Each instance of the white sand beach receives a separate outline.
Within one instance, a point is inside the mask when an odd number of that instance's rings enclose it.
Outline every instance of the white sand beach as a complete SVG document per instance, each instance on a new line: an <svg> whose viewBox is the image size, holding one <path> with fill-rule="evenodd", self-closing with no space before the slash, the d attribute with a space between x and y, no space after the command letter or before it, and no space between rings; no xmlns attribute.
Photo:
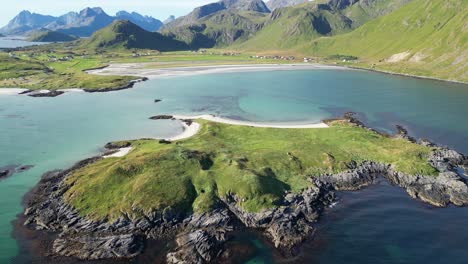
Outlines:
<svg viewBox="0 0 468 264"><path fill-rule="evenodd" d="M184 131L180 134L170 138L155 138L158 139L162 139L170 141L176 141L180 140L187 139L197 134L201 127L201 125L195 121L188 125L184 120L191 119L189 120L203 119L208 121L234 125L247 126L263 128L297 129L324 128L328 128L329 126L323 122L319 123L309 124L279 124L281 123L274 124L260 123L245 121L236 120L218 117L213 115L199 115L195 116L173 115L174 119L181 121L183 126ZM132 149L132 147L127 147L125 148L121 148L116 152L112 154L103 156L103 158L119 157L123 157L129 153Z"/></svg>
<svg viewBox="0 0 468 264"><path fill-rule="evenodd" d="M319 128L328 128L329 126L323 122L310 124L299 124L277 123L263 123L246 121L236 120L225 118L219 117L212 115L185 116L181 115L174 115L173 117L180 120L187 119L191 119L193 120L198 119L202 119L210 121L215 122L233 125L247 126L263 128L272 128L295 129Z"/></svg>
<svg viewBox="0 0 468 264"><path fill-rule="evenodd" d="M175 141L189 138L197 134L200 128L200 124L193 122L189 125L188 125L184 122L183 121L184 132L176 136L169 138L165 139L171 141Z"/></svg>
<svg viewBox="0 0 468 264"><path fill-rule="evenodd" d="M13 88L0 88L0 95L17 95L23 92L28 90L29 89Z"/></svg>
<svg viewBox="0 0 468 264"><path fill-rule="evenodd" d="M128 154L132 149L132 147L127 147L125 148L121 148L116 152L112 154L103 156L103 158L120 157L122 157Z"/></svg>
<svg viewBox="0 0 468 264"><path fill-rule="evenodd" d="M82 89L76 88L69 88L67 89L59 89L56 91L67 92L86 92Z"/></svg>
<svg viewBox="0 0 468 264"><path fill-rule="evenodd" d="M239 72L270 71L275 70L279 71L286 70L306 70L319 69L352 70L346 67L304 63L302 64L256 64L234 65L222 65L200 66L177 67L169 68L151 68L152 63L122 63L120 64L112 64L105 68L85 71L88 72L86 73L100 75L122 75L144 77L151 79L165 77L182 76L206 74L221 73Z"/></svg>

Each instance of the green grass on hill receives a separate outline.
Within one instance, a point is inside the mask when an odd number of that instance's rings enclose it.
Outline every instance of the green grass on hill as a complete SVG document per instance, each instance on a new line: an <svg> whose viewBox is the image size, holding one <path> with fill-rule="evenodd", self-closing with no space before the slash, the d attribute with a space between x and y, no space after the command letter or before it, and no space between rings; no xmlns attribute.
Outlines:
<svg viewBox="0 0 468 264"><path fill-rule="evenodd" d="M323 35L329 35L342 33L351 30L352 22L340 13L333 10L325 10L317 8L317 4L313 2L296 6L278 9L273 12L263 28L252 37L243 43L236 43L235 48L258 51L267 50L276 50L291 49L311 40L319 37Z"/></svg>
<svg viewBox="0 0 468 264"><path fill-rule="evenodd" d="M64 61L54 60L50 58L61 58L71 55L68 53L54 53L38 51L32 52L14 52L15 56L14 58L5 53L0 53L0 88L9 88L46 89L84 88L89 89L102 89L119 87L125 85L131 80L137 78L128 76L99 76L86 74L83 70L105 65L102 59L98 57L88 56L85 58L78 57Z"/></svg>
<svg viewBox="0 0 468 264"><path fill-rule="evenodd" d="M190 48L185 43L168 37L156 32L149 32L126 20L119 20L102 29L97 31L88 39L82 40L80 47L88 49L95 48L110 49L146 49L162 51L169 51L186 50Z"/></svg>
<svg viewBox="0 0 468 264"><path fill-rule="evenodd" d="M230 192L240 198L239 204L247 211L256 212L275 206L286 191L298 192L311 184L306 178L326 173L342 172L352 160L359 162L370 160L394 165L396 170L410 174L435 175L435 171L426 161L431 149L405 140L387 137L354 125L345 121L333 121L329 129L285 129L257 128L229 125L198 120L202 125L200 132L195 137L170 144L161 144L156 140L142 140L132 141L133 150L124 157L102 159L72 173L65 181L71 186L64 198L82 214L97 219L116 219L123 213L133 217L141 216L142 212L148 213L154 210L163 210L167 208L185 211L206 211L215 207L219 200Z"/></svg>
<svg viewBox="0 0 468 264"><path fill-rule="evenodd" d="M352 32L332 37L325 37L303 47L301 51L305 53L324 56L334 54L345 54L359 57L366 65L373 64L376 69L392 71L400 73L468 82L468 29L467 25L468 17L468 1L454 0L414 0L388 15L369 22ZM400 60L389 60L394 54L408 54Z"/></svg>
<svg viewBox="0 0 468 264"><path fill-rule="evenodd" d="M13 88L46 89L83 88L93 90L105 89L119 87L138 77L124 76L102 76L86 74L84 70L103 66L113 63L149 63L146 67L159 68L208 65L235 64L270 63L283 63L287 61L269 60L258 60L250 58L248 54L241 54L231 55L228 51L218 50L210 50L204 53L186 51L170 52L158 52L153 50L131 49L105 49L83 48L70 44L54 44L29 48L11 52L14 57L5 52L0 52L0 88Z"/></svg>
<svg viewBox="0 0 468 264"><path fill-rule="evenodd" d="M28 41L37 42L60 42L73 41L78 39L77 37L65 34L60 32L52 31L48 30L50 31L43 31L35 32L27 39Z"/></svg>

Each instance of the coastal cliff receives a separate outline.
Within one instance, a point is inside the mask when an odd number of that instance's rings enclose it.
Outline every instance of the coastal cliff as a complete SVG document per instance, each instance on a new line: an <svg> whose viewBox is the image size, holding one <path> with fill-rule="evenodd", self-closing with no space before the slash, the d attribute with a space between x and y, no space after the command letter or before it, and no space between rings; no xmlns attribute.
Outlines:
<svg viewBox="0 0 468 264"><path fill-rule="evenodd" d="M204 200L209 193L209 208L182 210L176 206L167 206L159 210L145 210L140 206L134 206L127 211L121 210L116 219L110 216L99 218L86 214L73 203L80 198L80 194L72 191L81 183L72 179L87 169L106 161L101 156L85 160L64 171L55 171L45 174L29 196L25 212L25 225L34 230L44 230L60 234L53 242L50 254L86 260L117 258L133 258L144 251L145 240L158 238L175 239L176 245L167 255L166 262L171 263L208 263L224 257L229 249L225 245L230 239L232 232L241 228L255 228L260 230L286 255L294 255L298 253L302 242L312 237L315 230L315 224L323 213L336 199L335 192L357 190L372 184L380 177L387 179L390 183L405 189L412 197L439 207L451 204L462 206L468 205L468 186L465 180L456 173L456 168L468 164L468 158L455 151L423 141L418 146L402 128L396 136L389 138L365 127L351 116L347 116L345 122L352 124L353 133L357 131L374 136L379 135L385 140L396 140L406 152L411 147L417 148L421 157L435 171L435 175L412 174L395 163L378 160L350 160L343 169L314 174L304 173L306 182L299 184L303 187L297 190L285 188L271 206L267 206L254 210L246 205L249 199L236 189L231 189L222 194L211 193L207 188L196 190ZM189 153L185 151L182 158L197 162L200 171L209 171L213 164L220 161L211 155L193 151ZM289 168L299 171L305 171L306 158L292 151L287 153ZM263 168L260 180L281 179L276 174L280 170L272 165L272 169ZM230 162L243 171L249 167L250 158L239 158ZM339 163L338 153L328 153L323 159L326 165ZM216 136L222 137L223 126L214 126L213 130L206 130L207 122L200 134L217 132ZM180 147L181 142L167 142L160 147L166 149ZM217 182L217 189L222 189L221 182ZM429 150L428 155L424 156L421 151ZM140 171L135 167L131 167L130 171ZM343 121L330 121L333 130L333 123ZM145 140L146 144L153 140Z"/></svg>

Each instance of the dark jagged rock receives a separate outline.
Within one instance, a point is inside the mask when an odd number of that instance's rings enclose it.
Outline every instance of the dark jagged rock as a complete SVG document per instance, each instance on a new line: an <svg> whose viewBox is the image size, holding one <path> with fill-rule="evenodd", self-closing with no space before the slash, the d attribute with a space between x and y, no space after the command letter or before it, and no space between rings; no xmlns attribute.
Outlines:
<svg viewBox="0 0 468 264"><path fill-rule="evenodd" d="M193 122L193 120L189 119L184 119L180 121L184 122L187 126L191 126Z"/></svg>
<svg viewBox="0 0 468 264"><path fill-rule="evenodd" d="M401 125L396 125L397 133L395 136L397 138L402 138L414 143L416 142L416 139L410 136L406 128L405 128Z"/></svg>
<svg viewBox="0 0 468 264"><path fill-rule="evenodd" d="M266 235L270 237L275 246L287 254L293 254L297 253L297 246L313 233L314 229L313 225L318 219L325 207L331 204L334 200L335 196L330 185L312 179L314 187L307 188L300 194L287 194L279 207L269 210L265 210L259 213L255 213L245 212L242 208L238 206L238 200L234 195L229 195L224 201L230 209L245 226L249 227L265 229Z"/></svg>
<svg viewBox="0 0 468 264"><path fill-rule="evenodd" d="M85 92L94 93L99 93L106 92L117 91L126 89L133 88L136 83L143 82L148 80L148 78L144 77L139 79L129 81L127 84L120 86L111 88L97 89L99 90L91 89L84 89ZM106 67L108 66L104 66L104 68Z"/></svg>
<svg viewBox="0 0 468 264"><path fill-rule="evenodd" d="M171 119L171 120L175 118L171 115L155 115L157 116L153 116L148 119L155 120L167 120Z"/></svg>
<svg viewBox="0 0 468 264"><path fill-rule="evenodd" d="M105 145L105 148L110 150L124 148L129 147L131 146L131 142L127 142L129 141L125 142L110 142Z"/></svg>
<svg viewBox="0 0 468 264"><path fill-rule="evenodd" d="M227 239L228 233L233 231L232 218L229 211L225 209L221 209L209 213L193 215L190 219L187 219L188 225L187 231L180 234L176 237L177 246L175 250L167 255L167 263L208 263L212 262L222 254L224 250L223 246Z"/></svg>
<svg viewBox="0 0 468 264"><path fill-rule="evenodd" d="M2 169L1 171L0 169L0 178L4 178L9 176L11 172L11 171L6 169Z"/></svg>
<svg viewBox="0 0 468 264"><path fill-rule="evenodd" d="M35 166L31 165L7 165L9 166L1 167L0 168L0 179L6 178L11 176L16 173L23 172L25 172Z"/></svg>
<svg viewBox="0 0 468 264"><path fill-rule="evenodd" d="M56 97L65 93L62 91L52 90L54 91L44 92L38 92L28 93L28 96L35 97Z"/></svg>
<svg viewBox="0 0 468 264"><path fill-rule="evenodd" d="M430 164L439 171L438 176L408 175L395 171L392 166L368 161L363 163L355 169L333 175L325 175L318 177L322 181L330 184L337 190L357 190L371 184L380 176L384 177L391 183L399 186L405 189L410 196L438 207L444 207L451 203L458 206L468 205L468 186L465 180L454 171L456 167L462 164L467 158L455 151L443 148L437 148L429 158Z"/></svg>
<svg viewBox="0 0 468 264"><path fill-rule="evenodd" d="M32 92L32 90L26 90L24 91L23 91L19 93L20 95L27 94Z"/></svg>
<svg viewBox="0 0 468 264"><path fill-rule="evenodd" d="M376 178L383 175L387 174L391 166L372 162L363 162L360 166L341 173L335 174L329 174L320 176L319 179L324 182L331 184L336 190L341 191L351 191L358 190L375 182Z"/></svg>
<svg viewBox="0 0 468 264"><path fill-rule="evenodd" d="M435 148L432 152L429 158L429 163L440 172L453 171L456 167L467 163L468 158L461 154L453 150L446 148Z"/></svg>
<svg viewBox="0 0 468 264"><path fill-rule="evenodd" d="M136 256L142 252L144 247L143 240L139 237L131 234L119 235L99 235L97 236L93 234L74 234L72 235L64 233L53 242L53 250L55 254L62 256L73 257L84 260L93 260L119 258L131 258Z"/></svg>
<svg viewBox="0 0 468 264"><path fill-rule="evenodd" d="M24 165L17 167L16 171L17 170L19 172L23 172L28 170L34 167L33 165Z"/></svg>
<svg viewBox="0 0 468 264"><path fill-rule="evenodd" d="M170 144L173 142L163 139L162 139L158 141L160 142L158 143L163 144Z"/></svg>

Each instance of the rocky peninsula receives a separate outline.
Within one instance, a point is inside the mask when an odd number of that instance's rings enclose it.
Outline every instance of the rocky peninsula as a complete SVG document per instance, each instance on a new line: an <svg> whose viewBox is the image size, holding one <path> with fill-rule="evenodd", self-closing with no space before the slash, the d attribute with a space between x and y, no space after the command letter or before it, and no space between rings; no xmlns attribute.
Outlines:
<svg viewBox="0 0 468 264"><path fill-rule="evenodd" d="M335 192L358 190L374 183L381 176L394 185L405 189L410 196L440 208L452 204L459 206L468 206L468 184L456 169L468 165L468 157L453 150L409 137L402 127L394 137L367 128L350 114L343 119L324 121L330 128L266 128L227 124L199 119L189 121L200 125L198 133L189 139L160 141L149 139L108 144L109 149L133 148L126 156L105 158L99 156L84 160L67 170L47 172L29 195L26 204L24 225L33 230L44 230L58 235L53 241L47 254L84 260L113 259L130 259L142 253L147 239L175 239L176 244L166 256L167 263L208 263L228 257L230 249L226 245L234 231L243 228L259 229L285 255L297 255L303 241L312 237L321 215L336 199Z"/></svg>

